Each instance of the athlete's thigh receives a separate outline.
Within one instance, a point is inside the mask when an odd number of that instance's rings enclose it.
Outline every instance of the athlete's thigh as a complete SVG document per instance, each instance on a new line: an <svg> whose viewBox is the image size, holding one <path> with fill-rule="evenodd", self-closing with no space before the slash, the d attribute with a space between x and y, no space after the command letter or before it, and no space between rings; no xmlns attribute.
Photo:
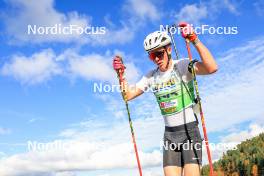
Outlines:
<svg viewBox="0 0 264 176"><path fill-rule="evenodd" d="M181 176L182 174L182 167L174 166L167 166L163 168L164 170L164 175L167 176Z"/></svg>
<svg viewBox="0 0 264 176"><path fill-rule="evenodd" d="M184 167L184 175L187 176L200 176L200 165L196 164L185 164Z"/></svg>

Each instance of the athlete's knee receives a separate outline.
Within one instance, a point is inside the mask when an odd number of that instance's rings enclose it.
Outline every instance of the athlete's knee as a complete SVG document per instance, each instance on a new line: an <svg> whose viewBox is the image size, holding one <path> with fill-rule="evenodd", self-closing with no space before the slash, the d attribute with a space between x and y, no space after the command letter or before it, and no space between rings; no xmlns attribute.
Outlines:
<svg viewBox="0 0 264 176"><path fill-rule="evenodd" d="M184 174L187 176L200 176L200 170L201 172L200 165L198 164L185 164L184 167Z"/></svg>
<svg viewBox="0 0 264 176"><path fill-rule="evenodd" d="M164 170L164 175L167 176L182 176L183 167L182 169L182 167L174 166L167 166L163 168Z"/></svg>

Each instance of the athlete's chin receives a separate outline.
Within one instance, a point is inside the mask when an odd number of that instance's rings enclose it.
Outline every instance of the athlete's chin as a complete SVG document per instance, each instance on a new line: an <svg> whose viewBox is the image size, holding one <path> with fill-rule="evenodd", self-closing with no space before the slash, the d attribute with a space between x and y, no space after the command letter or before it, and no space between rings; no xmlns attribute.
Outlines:
<svg viewBox="0 0 264 176"><path fill-rule="evenodd" d="M159 67L159 70L163 72L167 71L165 70L167 69L163 67Z"/></svg>
<svg viewBox="0 0 264 176"><path fill-rule="evenodd" d="M166 67L162 64L160 65L158 65L160 71L164 72L165 70L166 72Z"/></svg>

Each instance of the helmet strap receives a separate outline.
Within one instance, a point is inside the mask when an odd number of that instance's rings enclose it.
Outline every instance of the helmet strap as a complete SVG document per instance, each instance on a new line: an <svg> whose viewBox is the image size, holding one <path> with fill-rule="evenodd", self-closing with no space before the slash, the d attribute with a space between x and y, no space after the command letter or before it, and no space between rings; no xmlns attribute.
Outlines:
<svg viewBox="0 0 264 176"><path fill-rule="evenodd" d="M167 70L171 59L171 53L170 55L167 51L167 48L164 46L165 51L167 55L168 59L166 67Z"/></svg>

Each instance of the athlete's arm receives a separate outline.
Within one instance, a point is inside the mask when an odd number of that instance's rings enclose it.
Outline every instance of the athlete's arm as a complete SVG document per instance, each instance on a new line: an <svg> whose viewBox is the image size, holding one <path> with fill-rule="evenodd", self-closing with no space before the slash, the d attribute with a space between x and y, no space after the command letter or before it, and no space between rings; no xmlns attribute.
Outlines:
<svg viewBox="0 0 264 176"><path fill-rule="evenodd" d="M119 82L122 90L124 91L122 92L125 92L127 102L128 101L129 101L135 98L144 93L145 92L135 86L130 86L125 78L123 80Z"/></svg>
<svg viewBox="0 0 264 176"><path fill-rule="evenodd" d="M196 63L194 68L197 75L204 75L211 74L217 71L218 68L216 63L213 57L210 52L202 43L198 38L193 28L190 24L184 22L180 22L182 23L179 23L179 27L181 27L181 32L183 37L193 43L200 56L202 61Z"/></svg>
<svg viewBox="0 0 264 176"><path fill-rule="evenodd" d="M195 67L194 68L197 75L204 75L211 74L217 71L218 67L215 60L210 52L205 45L202 44L202 42L199 42L194 45L199 54L201 58L202 62L199 62L195 63Z"/></svg>

